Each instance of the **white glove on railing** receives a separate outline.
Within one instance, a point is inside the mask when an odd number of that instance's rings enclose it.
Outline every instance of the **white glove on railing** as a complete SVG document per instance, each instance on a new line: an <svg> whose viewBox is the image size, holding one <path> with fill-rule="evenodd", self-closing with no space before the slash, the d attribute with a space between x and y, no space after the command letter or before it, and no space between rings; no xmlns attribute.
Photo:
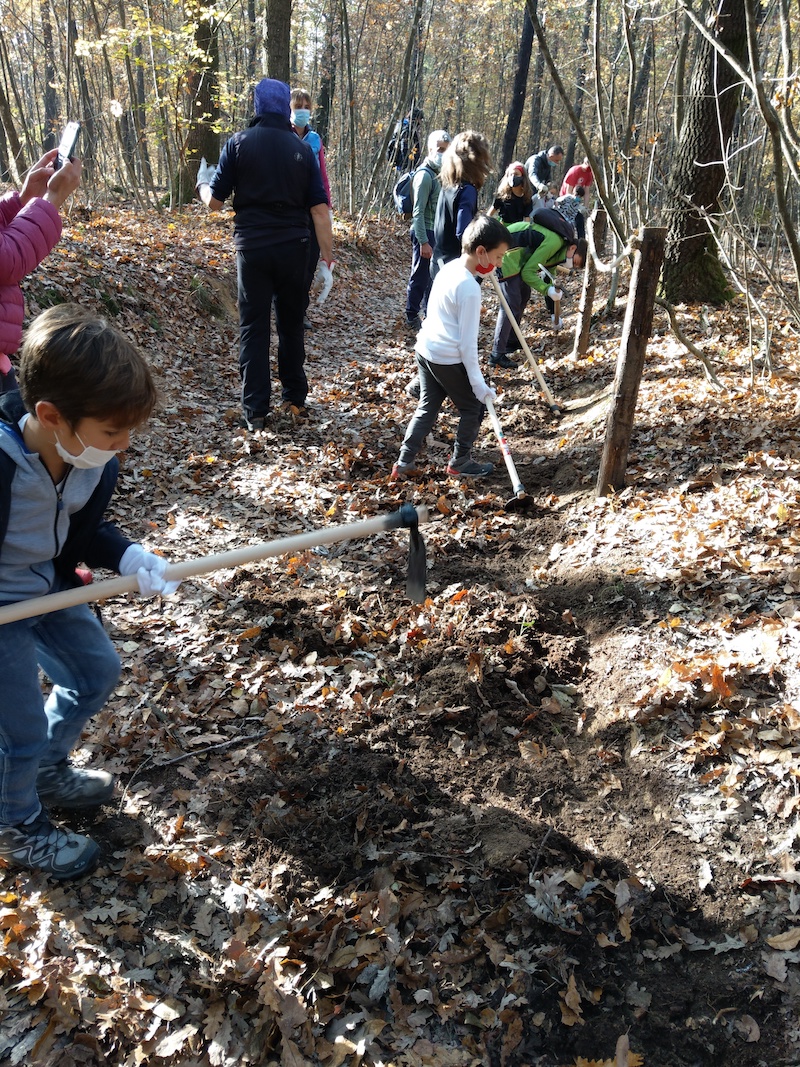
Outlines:
<svg viewBox="0 0 800 1067"><path fill-rule="evenodd" d="M204 184L210 184L213 180L217 173L218 165L207 163L205 157L201 157L200 166L198 170L196 182L196 188Z"/></svg>
<svg viewBox="0 0 800 1067"><path fill-rule="evenodd" d="M496 400L497 396L496 390L485 383L483 387L474 390L476 397L481 403L485 404L487 398L493 402Z"/></svg>
<svg viewBox="0 0 800 1067"><path fill-rule="evenodd" d="M546 295L552 300L557 302L561 300L563 295L563 292L555 287L556 286L551 285L548 289Z"/></svg>
<svg viewBox="0 0 800 1067"><path fill-rule="evenodd" d="M331 289L333 282L333 276L332 272L335 265L333 261L329 264L320 259L317 268L314 281L321 283L321 289L316 301L316 306L321 306L327 298Z"/></svg>
<svg viewBox="0 0 800 1067"><path fill-rule="evenodd" d="M165 558L149 552L140 544L132 544L127 548L120 561L119 572L122 576L136 575L140 594L143 598L159 594L165 596L174 593L181 583L177 581L165 581L164 576L168 563Z"/></svg>

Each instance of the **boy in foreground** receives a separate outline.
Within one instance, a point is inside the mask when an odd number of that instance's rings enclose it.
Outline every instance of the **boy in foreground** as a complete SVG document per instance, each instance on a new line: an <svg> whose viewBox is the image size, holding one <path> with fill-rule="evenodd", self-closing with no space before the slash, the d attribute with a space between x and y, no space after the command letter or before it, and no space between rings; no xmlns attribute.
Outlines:
<svg viewBox="0 0 800 1067"><path fill-rule="evenodd" d="M0 604L14 603L76 585L75 568L80 562L136 576L142 595L173 592L177 585L164 580L167 561L130 542L103 516L119 474L116 453L129 447L130 430L146 420L155 405L156 391L149 368L137 348L122 335L75 304L49 308L34 321L26 335L18 368L19 390L0 397ZM94 867L100 850L91 838L62 830L51 823L43 805L67 809L90 808L110 800L115 781L109 772L74 767L68 758L87 721L101 709L119 681L120 661L103 627L87 604L0 626L0 859L10 865L43 872L57 879L77 877ZM53 684L45 702L39 679L40 666Z"/></svg>
<svg viewBox="0 0 800 1067"><path fill-rule="evenodd" d="M462 255L443 266L435 277L428 302L427 315L418 334L415 346L421 390L417 408L407 430L398 459L390 477L394 482L414 472L417 453L436 421L444 401L449 398L457 409L460 417L452 456L446 470L453 477L483 477L493 472L493 464L476 462L471 455L480 428L486 398L495 399L496 393L485 381L479 365L478 348L481 290L475 276L490 274L499 266L510 243L507 230L497 219L479 214L465 229L462 239Z"/></svg>

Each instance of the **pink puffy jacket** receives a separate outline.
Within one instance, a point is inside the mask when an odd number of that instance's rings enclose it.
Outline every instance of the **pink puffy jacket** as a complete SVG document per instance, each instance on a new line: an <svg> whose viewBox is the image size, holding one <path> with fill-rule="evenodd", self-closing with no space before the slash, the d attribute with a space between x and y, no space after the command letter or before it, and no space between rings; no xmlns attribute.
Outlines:
<svg viewBox="0 0 800 1067"><path fill-rule="evenodd" d="M11 363L6 357L18 349L21 343L24 306L20 283L49 253L59 240L62 230L61 218L56 208L48 202L38 197L21 206L19 193L13 192L0 198L0 372L7 373Z"/></svg>

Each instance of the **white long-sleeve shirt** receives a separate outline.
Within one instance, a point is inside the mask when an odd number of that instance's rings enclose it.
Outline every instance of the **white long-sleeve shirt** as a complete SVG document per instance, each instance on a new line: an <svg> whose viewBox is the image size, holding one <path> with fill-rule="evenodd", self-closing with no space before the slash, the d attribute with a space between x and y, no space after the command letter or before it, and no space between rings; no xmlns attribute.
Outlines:
<svg viewBox="0 0 800 1067"><path fill-rule="evenodd" d="M487 386L479 365L478 345L481 299L481 287L460 258L444 265L435 276L428 300L426 317L416 339L415 349L422 357L435 364L446 365L464 364L472 388L479 400L484 394Z"/></svg>

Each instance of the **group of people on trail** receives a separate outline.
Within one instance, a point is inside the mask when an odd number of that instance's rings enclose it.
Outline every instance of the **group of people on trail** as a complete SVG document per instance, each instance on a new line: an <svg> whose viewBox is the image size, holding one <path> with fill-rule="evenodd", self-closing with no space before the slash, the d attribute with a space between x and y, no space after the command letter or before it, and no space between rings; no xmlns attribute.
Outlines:
<svg viewBox="0 0 800 1067"><path fill-rule="evenodd" d="M534 289L543 296L554 327L560 327L560 292L555 283L555 271L560 264L581 269L586 259L586 243L581 226L591 172L570 168L558 197L553 182L554 169L565 155L558 144L531 157L526 164L515 161L508 166L487 214L478 214L478 195L493 167L489 147L484 135L469 129L450 140L445 130L435 130L428 137L427 155L412 176L412 269L406 291L406 322L416 332L415 353L417 373L405 390L418 403L391 474L391 480L400 481L417 473L417 456L447 397L460 413L447 475L458 477L482 477L492 472L494 465L476 460L472 451L479 432L486 401L496 397L480 369L478 341L481 295L478 275L496 275L506 298L500 305L489 362L491 368L513 368L516 364L510 355L512 316L518 323Z"/></svg>
<svg viewBox="0 0 800 1067"><path fill-rule="evenodd" d="M68 160L58 169L54 149L32 166L21 191L0 199L0 609L81 584L83 566L105 568L133 578L142 596L174 593L166 558L125 537L105 516L131 432L149 418L158 396L144 355L124 335L74 303L46 309L30 324L17 359L24 319L20 281L52 250L61 233L60 207L80 183L80 161ZM406 295L406 318L415 329L419 398L390 477L395 481L413 474L424 441L448 397L460 412L447 474L456 478L483 477L493 468L472 455L485 407L496 395L481 370L478 347L481 295L479 277L497 272L519 313L533 288L553 298L536 268L566 261L581 266L581 241L537 212L531 169L515 162L504 176L488 215L478 213L478 198L493 168L488 141L471 129L452 138L441 128L431 133L413 181L412 268ZM310 125L311 99L305 91L265 77L254 88L254 119L226 141L216 165L202 160L197 175L198 197L213 212L232 197L239 309L239 359L243 424L251 433L264 430L273 408L269 353L274 308L281 400L297 418L306 412L305 331L312 277L319 276L324 297L332 286L333 244L330 190L322 142ZM71 756L87 721L101 709L119 681L120 660L100 621L86 604L3 623L0 638L0 861L67 880L90 871L100 852L92 838L52 823L47 809L81 810L102 804L112 797L116 782L108 771L75 764ZM503 367L507 337L499 319L490 364ZM421 149L413 121L396 141L418 157ZM579 174L580 183L561 191L563 196L585 196L587 177ZM45 698L40 685L40 668L52 684Z"/></svg>

